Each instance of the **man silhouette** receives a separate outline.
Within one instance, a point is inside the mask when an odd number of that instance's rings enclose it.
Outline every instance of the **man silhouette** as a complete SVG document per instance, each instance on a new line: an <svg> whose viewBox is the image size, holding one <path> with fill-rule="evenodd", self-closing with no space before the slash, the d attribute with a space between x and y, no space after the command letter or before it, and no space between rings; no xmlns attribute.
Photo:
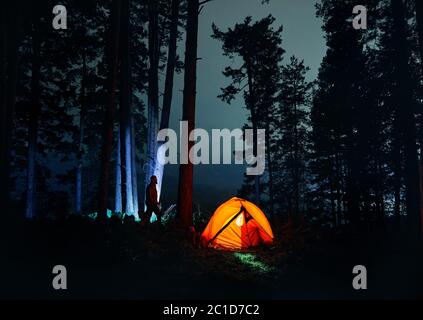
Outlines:
<svg viewBox="0 0 423 320"><path fill-rule="evenodd" d="M153 212L156 214L159 224L161 224L161 212L157 198L157 191L156 187L157 183L157 177L153 175L150 180L150 182L146 189L146 207L147 207L144 220L143 219L143 224L145 224L149 222L151 218L151 216Z"/></svg>

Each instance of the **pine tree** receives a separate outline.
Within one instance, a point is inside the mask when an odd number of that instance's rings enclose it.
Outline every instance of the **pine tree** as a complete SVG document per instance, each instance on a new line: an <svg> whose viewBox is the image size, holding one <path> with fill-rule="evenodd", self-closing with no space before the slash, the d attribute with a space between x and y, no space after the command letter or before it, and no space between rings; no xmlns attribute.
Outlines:
<svg viewBox="0 0 423 320"><path fill-rule="evenodd" d="M286 203L288 206L287 210L291 219L297 222L300 215L305 214L305 197L308 183L306 170L308 154L308 130L309 126L308 111L311 95L312 84L305 79L309 68L305 66L303 61L299 61L295 56L292 56L288 65L282 67L282 75L280 95L280 103L273 118L277 119L278 129L274 134L280 137L275 141L277 145L275 157L278 170L277 175L277 182L275 187L277 198L279 203Z"/></svg>
<svg viewBox="0 0 423 320"><path fill-rule="evenodd" d="M253 23L251 17L247 17L243 23L237 24L226 32L222 32L214 24L212 37L221 41L224 54L231 58L238 57L242 58L242 65L238 68L226 67L223 74L233 81L230 85L222 89L221 99L230 104L236 95L243 94L246 106L250 113L249 120L254 131L253 148L253 153L257 158L257 129L266 128L269 134L269 117L270 111L275 102L280 74L279 67L284 51L281 46L281 37L282 27L274 30L272 26L275 20L271 15L261 20ZM254 193L256 203L260 203L261 199L260 193L261 185L258 174L254 179ZM244 185L240 191L242 195L252 189L248 185L252 178L247 176ZM267 158L268 168L272 168L272 153L267 151ZM273 174L270 169L268 182L271 187L273 180ZM273 202L270 196L270 209L272 212Z"/></svg>

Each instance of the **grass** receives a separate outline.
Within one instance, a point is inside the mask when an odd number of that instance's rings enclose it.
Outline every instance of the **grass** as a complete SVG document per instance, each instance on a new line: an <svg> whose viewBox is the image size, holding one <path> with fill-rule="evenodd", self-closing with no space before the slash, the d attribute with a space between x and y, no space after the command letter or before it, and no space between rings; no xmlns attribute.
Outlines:
<svg viewBox="0 0 423 320"><path fill-rule="evenodd" d="M240 262L251 267L254 270L260 273L267 273L271 271L272 271L272 267L266 264L259 260L258 260L257 256L251 253L249 253L235 252L234 255Z"/></svg>
<svg viewBox="0 0 423 320"><path fill-rule="evenodd" d="M0 246L6 258L0 266L0 297L15 298L73 298L200 299L306 298L405 297L422 295L422 257L404 246L400 241L402 234L393 239L391 234L384 236L373 232L367 237L355 237L334 235L321 229L272 224L276 238L273 247L260 247L246 251L238 252L199 248L191 244L188 235L173 226L141 228L140 224L130 221L123 223L118 219L111 219L102 223L89 219L73 218L60 221L26 221L0 224ZM352 267L357 264L365 264L372 276L368 291L359 295L351 289ZM56 263L67 266L69 277L69 290L59 295L51 289L51 270ZM401 276L393 280L392 274Z"/></svg>

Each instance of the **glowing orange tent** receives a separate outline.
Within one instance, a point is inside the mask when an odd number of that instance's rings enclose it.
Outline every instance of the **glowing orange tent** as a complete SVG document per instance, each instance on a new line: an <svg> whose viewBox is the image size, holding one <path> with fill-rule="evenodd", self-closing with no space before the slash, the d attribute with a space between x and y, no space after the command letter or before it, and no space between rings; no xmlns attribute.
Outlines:
<svg viewBox="0 0 423 320"><path fill-rule="evenodd" d="M215 248L220 248L233 250L249 248L261 244L272 244L274 236L269 223L264 213L254 204L241 198L234 197L229 200L218 207L212 216L208 224L202 234L201 239L203 244Z"/></svg>

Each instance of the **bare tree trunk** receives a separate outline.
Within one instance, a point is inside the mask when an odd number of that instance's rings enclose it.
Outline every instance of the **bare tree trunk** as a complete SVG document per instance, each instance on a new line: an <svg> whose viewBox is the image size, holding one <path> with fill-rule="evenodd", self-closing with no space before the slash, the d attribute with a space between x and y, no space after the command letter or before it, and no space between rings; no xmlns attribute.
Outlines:
<svg viewBox="0 0 423 320"><path fill-rule="evenodd" d="M247 76L249 92L248 104L250 105L251 118L253 133L253 154L257 159L258 153L258 137L257 132L258 128L257 119L257 109L255 101L255 97L253 81L253 77L251 69L251 64L250 58L247 53L244 59L246 63L247 67ZM255 201L257 205L260 205L260 176L255 174Z"/></svg>
<svg viewBox="0 0 423 320"><path fill-rule="evenodd" d="M163 104L161 118L160 129L168 128L169 124L171 105L173 93L173 85L176 62L177 50L178 20L179 22L179 10L180 0L172 0L171 9L171 19L169 39L168 50L168 56L166 68L166 73L165 86L163 100Z"/></svg>
<svg viewBox="0 0 423 320"><path fill-rule="evenodd" d="M188 122L188 136L195 127L196 90L197 55L198 35L198 26L199 0L188 0L188 12L186 37L185 60L184 86L183 99L183 116L182 120ZM193 188L193 164L188 160L188 164L180 164L179 173L178 204L178 212L180 221L184 227L192 224ZM194 142L188 141L188 152L191 148Z"/></svg>
<svg viewBox="0 0 423 320"><path fill-rule="evenodd" d="M416 15L417 25L419 44L419 48L421 63L421 76L423 79L423 2L418 0L415 1L416 9ZM420 138L419 136L420 144L420 159L419 164L420 194L420 209L421 229L423 233L423 113L421 113L421 120Z"/></svg>
<svg viewBox="0 0 423 320"><path fill-rule="evenodd" d="M380 161L380 152L378 149L376 157L376 167L377 177L375 194L376 200L376 211L377 216L376 216L378 224L382 225L384 222L385 213L384 208L383 194L382 181L382 171Z"/></svg>
<svg viewBox="0 0 423 320"><path fill-rule="evenodd" d="M82 211L82 174L83 158L84 150L83 152L84 130L84 123L86 112L86 96L87 74L86 50L84 47L82 55L83 61L82 70L80 100L80 119L78 137L77 167L76 168L76 189L75 208L75 212L80 215Z"/></svg>
<svg viewBox="0 0 423 320"><path fill-rule="evenodd" d="M36 157L37 147L38 125L38 121L40 109L40 50L39 27L39 21L33 21L32 51L32 63L31 86L31 98L29 115L28 138L27 174L26 191L26 210L25 214L26 218L33 218L34 214L34 199L36 184ZM38 17L34 18L38 20Z"/></svg>
<svg viewBox="0 0 423 320"><path fill-rule="evenodd" d="M336 196L336 214L335 221L336 219L338 225L342 225L342 207L341 203L342 183L342 172L341 163L339 159L339 153L337 153L336 152L334 161L335 165L334 170L335 170Z"/></svg>
<svg viewBox="0 0 423 320"><path fill-rule="evenodd" d="M121 148L120 131L120 127L118 130L117 138L117 142L116 163L116 168L115 172L116 176L115 181L115 212L118 213L122 213L123 209L122 208L122 196L121 169Z"/></svg>
<svg viewBox="0 0 423 320"><path fill-rule="evenodd" d="M270 144L270 130L269 121L267 121L266 126L266 145L268 146L267 159L268 164L269 182L269 191L270 209L270 213L272 217L274 214L274 185L273 180L274 182L273 171L273 155L271 151Z"/></svg>
<svg viewBox="0 0 423 320"><path fill-rule="evenodd" d="M331 172L331 173L329 176L330 195L331 208L331 212L333 227L336 228L337 226L337 213L335 209L335 197L333 176L333 172Z"/></svg>
<svg viewBox="0 0 423 320"><path fill-rule="evenodd" d="M401 149L399 139L399 125L397 120L395 118L394 123L394 135L396 136L393 145L394 151L393 149L394 155L394 194L394 216L396 223L400 223L400 219L401 191L401 184L402 186L401 179L402 172L401 159Z"/></svg>
<svg viewBox="0 0 423 320"><path fill-rule="evenodd" d="M136 150L135 135L135 131L133 118L131 118L131 146L132 144L131 151L131 162L132 166L131 173L132 173L133 203L134 216L138 219L139 217L139 213L138 192L138 179L136 163Z"/></svg>
<svg viewBox="0 0 423 320"><path fill-rule="evenodd" d="M157 1L153 0L149 0L148 3L149 23L148 32L148 45L150 66L149 67L148 80L149 84L148 89L148 102L147 137L146 163L145 174L145 187L149 184L151 176L155 174L156 163L158 123L159 115L159 88L158 84L159 50L160 50L159 43L159 37L158 14Z"/></svg>
<svg viewBox="0 0 423 320"><path fill-rule="evenodd" d="M169 127L169 123L171 107L173 92L173 87L175 68L176 64L177 50L178 22L179 22L179 12L180 0L172 0L171 7L171 16L170 29L168 49L168 56L166 68L166 75L162 109L160 126L160 130L165 129ZM158 194L162 193L161 192L162 183L164 171L164 166L158 162L156 165L159 168L155 170L158 176Z"/></svg>
<svg viewBox="0 0 423 320"><path fill-rule="evenodd" d="M295 103L294 108L294 116L295 120L294 127L294 182L295 210L295 219L298 223L299 215L299 188L300 184L298 162L298 131L297 127L298 125L297 110L297 106Z"/></svg>
<svg viewBox="0 0 423 320"><path fill-rule="evenodd" d="M21 18L18 9L18 5L11 5L10 9L6 11L6 2L1 2L2 10L0 10L1 37L0 68L0 101L1 105L0 122L0 191L0 201L7 212L10 204L10 163L11 141L16 95L18 55L19 22Z"/></svg>
<svg viewBox="0 0 423 320"><path fill-rule="evenodd" d="M110 160L112 151L113 139L113 129L116 107L116 88L118 64L120 21L120 13L121 9L119 0L113 0L111 14L111 27L110 38L108 48L108 58L109 76L108 91L109 99L106 111L104 125L101 160L101 171L99 187L99 215L104 218L107 216L108 197L109 191L110 165Z"/></svg>
<svg viewBox="0 0 423 320"><path fill-rule="evenodd" d="M259 162L258 157L258 135L257 133L258 129L257 120L253 120L253 154ZM258 206L260 205L260 177L259 175L255 175L255 201Z"/></svg>
<svg viewBox="0 0 423 320"><path fill-rule="evenodd" d="M134 213L133 198L132 173L132 154L131 124L132 110L131 102L132 98L131 81L131 68L129 50L130 42L129 33L130 35L129 8L129 0L122 0L121 23L121 36L120 41L121 51L120 86L120 122L121 172L122 196L122 204L123 208L127 214L131 215Z"/></svg>

